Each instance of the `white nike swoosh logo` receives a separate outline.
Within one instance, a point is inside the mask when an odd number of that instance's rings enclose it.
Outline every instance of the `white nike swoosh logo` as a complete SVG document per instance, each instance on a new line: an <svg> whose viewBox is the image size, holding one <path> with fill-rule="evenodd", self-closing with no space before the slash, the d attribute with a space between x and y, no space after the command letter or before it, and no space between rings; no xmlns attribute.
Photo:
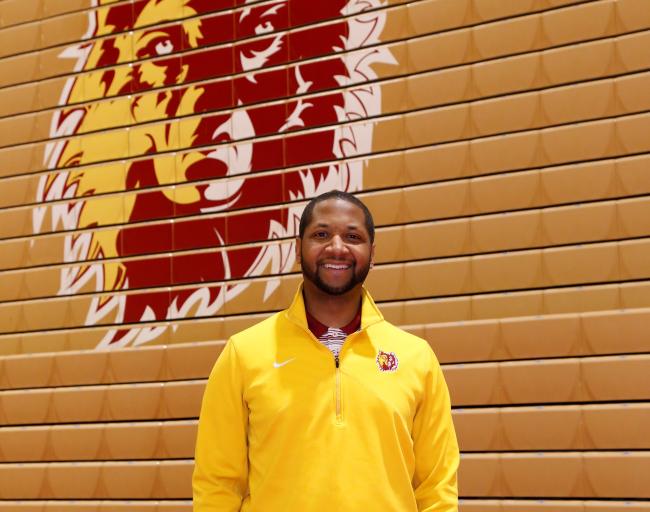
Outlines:
<svg viewBox="0 0 650 512"><path fill-rule="evenodd" d="M284 366L294 360L296 358L293 358L289 359L280 363L276 362L273 363L274 368L279 368Z"/></svg>

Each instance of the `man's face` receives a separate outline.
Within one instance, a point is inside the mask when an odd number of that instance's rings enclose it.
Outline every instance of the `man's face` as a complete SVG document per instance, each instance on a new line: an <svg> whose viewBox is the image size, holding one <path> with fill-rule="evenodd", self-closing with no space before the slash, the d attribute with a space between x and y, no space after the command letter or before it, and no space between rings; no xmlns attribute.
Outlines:
<svg viewBox="0 0 650 512"><path fill-rule="evenodd" d="M365 219L363 211L355 205L342 199L330 199L317 203L313 211L312 220L305 230L303 237L296 245L297 258L301 265L306 288L316 289L329 295L343 295L356 287L360 287L365 280L374 259L374 245L370 241L370 237L365 225Z"/></svg>

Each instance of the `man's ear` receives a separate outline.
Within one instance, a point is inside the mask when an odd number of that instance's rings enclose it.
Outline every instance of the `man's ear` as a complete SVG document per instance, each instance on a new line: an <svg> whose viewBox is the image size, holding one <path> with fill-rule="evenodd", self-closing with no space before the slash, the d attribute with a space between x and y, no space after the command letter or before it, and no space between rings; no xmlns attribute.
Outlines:
<svg viewBox="0 0 650 512"><path fill-rule="evenodd" d="M299 267L301 266L301 239L302 238L298 237L295 240L295 254L296 262Z"/></svg>
<svg viewBox="0 0 650 512"><path fill-rule="evenodd" d="M373 268L375 260L375 243L373 242L372 246L371 244L370 261L370 268Z"/></svg>

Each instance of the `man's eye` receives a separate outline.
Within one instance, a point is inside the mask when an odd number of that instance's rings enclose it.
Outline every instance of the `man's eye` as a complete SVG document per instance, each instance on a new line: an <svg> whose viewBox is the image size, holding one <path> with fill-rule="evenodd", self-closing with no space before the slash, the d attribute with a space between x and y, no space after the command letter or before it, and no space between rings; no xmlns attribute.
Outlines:
<svg viewBox="0 0 650 512"><path fill-rule="evenodd" d="M313 236L316 238L325 238L327 237L327 233L323 231L319 232L315 232Z"/></svg>

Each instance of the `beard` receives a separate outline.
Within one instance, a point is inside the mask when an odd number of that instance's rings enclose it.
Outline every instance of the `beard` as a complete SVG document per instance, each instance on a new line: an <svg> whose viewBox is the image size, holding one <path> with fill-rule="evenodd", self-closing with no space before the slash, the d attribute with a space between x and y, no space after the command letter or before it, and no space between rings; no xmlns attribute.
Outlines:
<svg viewBox="0 0 650 512"><path fill-rule="evenodd" d="M326 283L322 278L320 274L320 265L317 265L315 270L311 269L307 264L306 266L302 257L300 262L304 279L314 284L320 290L328 295L337 296L343 295L365 281L370 269L370 261L363 267L357 268L356 262L352 262L351 275L347 282L339 286L332 286Z"/></svg>

